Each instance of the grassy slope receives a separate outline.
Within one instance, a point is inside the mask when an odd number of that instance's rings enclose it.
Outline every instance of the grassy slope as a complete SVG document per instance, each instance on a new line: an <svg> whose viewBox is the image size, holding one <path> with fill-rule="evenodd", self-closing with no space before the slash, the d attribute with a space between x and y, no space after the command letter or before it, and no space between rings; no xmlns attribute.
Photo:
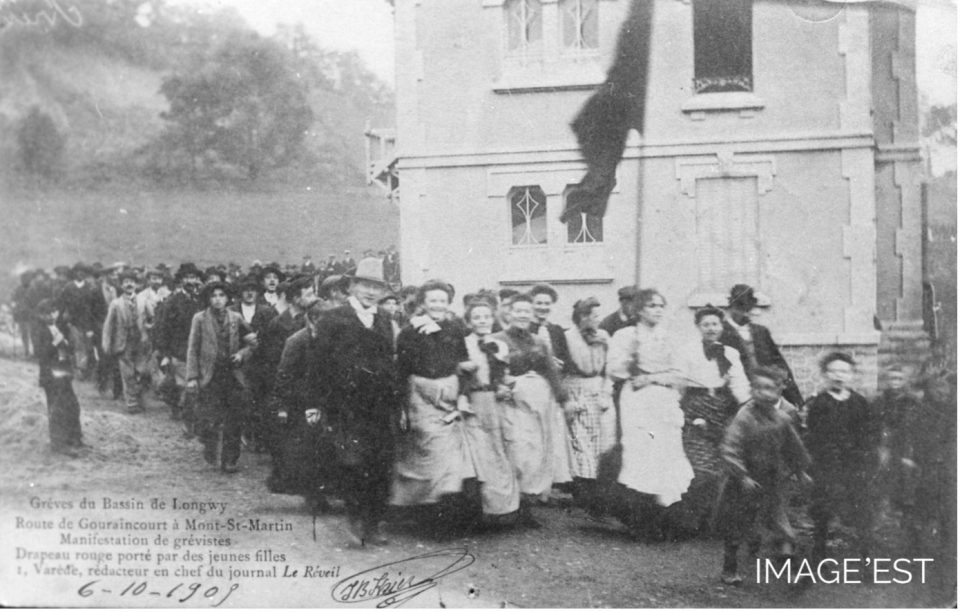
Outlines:
<svg viewBox="0 0 960 612"><path fill-rule="evenodd" d="M47 266L77 260L110 262L117 260L154 264L159 261L176 262L190 259L199 263L235 261L247 266L254 258L298 263L304 254L311 254L316 260L349 247L356 252L368 248L379 249L398 242L399 223L397 209L373 188L356 189L352 192L326 193L315 190L298 192L292 188L284 191L255 193L220 192L33 192L4 195L0 203L0 219L9 220L0 225L0 270L10 271L19 263Z"/></svg>

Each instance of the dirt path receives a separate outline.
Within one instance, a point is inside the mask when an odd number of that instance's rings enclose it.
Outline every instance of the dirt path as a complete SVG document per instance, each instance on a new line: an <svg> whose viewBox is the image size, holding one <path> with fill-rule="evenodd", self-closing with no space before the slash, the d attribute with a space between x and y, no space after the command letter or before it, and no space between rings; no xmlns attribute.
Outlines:
<svg viewBox="0 0 960 612"><path fill-rule="evenodd" d="M48 450L45 410L33 363L0 359L0 601L6 604L135 606L172 605L163 588L155 598L116 594L130 579L104 578L98 587L113 581L117 588L84 599L77 590L93 577L36 577L28 562L15 559L15 547L58 550L53 535L15 527L16 517L35 519L127 518L148 521L230 518L243 522L253 518L291 528L280 532L244 530L226 533L232 540L230 547L193 546L195 552L284 555L283 563L222 562L219 569L277 567L299 570L298 577L246 577L232 581L241 585L222 605L227 606L330 606L337 578L303 576L307 567L337 573L340 578L376 566L443 549L464 548L474 559L472 564L437 581L437 586L414 598L408 605L422 607L448 606L603 607L878 607L952 603L953 597L935 599L930 585L910 584L817 585L803 590L783 584L756 585L747 567L747 583L739 588L722 586L718 580L721 546L716 540L647 544L631 541L614 521L606 524L591 523L581 511L548 506L535 510L544 527L537 530L516 530L472 535L442 542L427 538L410 525L389 524L390 546L357 550L343 548L342 517L336 514L312 518L299 497L269 494L263 484L268 471L266 456L243 452L240 474L224 475L204 464L197 441L186 439L161 403L152 401L146 414L128 416L117 401L100 398L88 383L74 383L81 403L85 440L92 448L75 459L53 454ZM104 496L115 501L160 499L168 503L166 510L94 511L76 508L77 500L86 496L102 506ZM224 515L174 511L169 506L173 499L225 503ZM73 500L75 507L69 510L30 507L44 501ZM226 592L227 579L218 579L219 596L207 598L212 604ZM169 535L221 536L225 534L180 531ZM176 578L151 581L171 587L178 583ZM14 565L22 568L24 579L17 579ZM195 599L183 605L206 606ZM213 579L203 577L205 590ZM4 587L16 579L16 589Z"/></svg>

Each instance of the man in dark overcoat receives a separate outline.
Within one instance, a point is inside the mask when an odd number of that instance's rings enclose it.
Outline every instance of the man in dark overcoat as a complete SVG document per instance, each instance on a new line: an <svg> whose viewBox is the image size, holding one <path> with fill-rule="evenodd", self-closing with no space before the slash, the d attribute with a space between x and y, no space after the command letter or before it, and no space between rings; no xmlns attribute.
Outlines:
<svg viewBox="0 0 960 612"><path fill-rule="evenodd" d="M247 276L239 282L241 300L227 307L232 311L238 313L257 335L257 340L250 358L244 365L244 373L246 377L249 397L246 403L248 410L244 427L245 440L254 446L257 452L261 452L267 448L267 403L274 379L275 369L264 363L261 352L256 350L261 336L269 323L278 315L274 306L259 302L260 292L260 279L255 276Z"/></svg>
<svg viewBox="0 0 960 612"><path fill-rule="evenodd" d="M333 461L323 462L319 454L318 442L320 437L328 434L326 423L320 423L319 412L322 392L319 368L321 361L320 348L316 340L316 325L327 310L322 303L313 302L299 316L291 316L289 326L282 323L290 308L270 323L270 337L258 350L265 349L271 353L271 359L282 334L291 331L281 343L273 392L273 442L271 450L273 462L272 470L266 484L272 493L303 494L312 506L324 499L324 490L337 484L331 476L336 470L331 470ZM313 416L310 423L305 420L308 409Z"/></svg>
<svg viewBox="0 0 960 612"><path fill-rule="evenodd" d="M749 372L760 366L773 366L782 370L788 376L782 396L797 408L803 406L803 398L794 379L792 372L767 328L751 321L752 312L759 302L752 287L744 284L736 284L731 290L728 299L728 316L723 323L724 329L719 339L720 343L736 349L740 354L745 371Z"/></svg>
<svg viewBox="0 0 960 612"><path fill-rule="evenodd" d="M192 319L203 307L198 295L201 284L201 272L194 263L184 262L179 266L174 277L175 287L173 292L161 305L157 313L157 320L154 328L156 340L156 348L161 358L161 367L168 377L172 377L177 389L172 391L164 398L171 407L173 419L183 418L188 434L193 434L194 415L183 391L186 384L186 364L188 343Z"/></svg>
<svg viewBox="0 0 960 612"><path fill-rule="evenodd" d="M378 526L386 510L394 453L394 433L399 422L400 392L394 360L391 322L378 308L378 302L387 288L380 259L368 258L360 261L355 272L350 278L348 303L325 312L315 327L315 342L318 347L317 377L320 410L307 410L307 420L329 427L337 434L336 465L340 492L346 502L351 540L354 545L387 543Z"/></svg>
<svg viewBox="0 0 960 612"><path fill-rule="evenodd" d="M95 332L95 289L92 284L93 271L83 263L77 263L70 272L71 279L63 287L59 295L58 304L63 321L67 324L70 335L69 340L74 349L76 372L79 379L86 379L92 372L96 363L93 344Z"/></svg>

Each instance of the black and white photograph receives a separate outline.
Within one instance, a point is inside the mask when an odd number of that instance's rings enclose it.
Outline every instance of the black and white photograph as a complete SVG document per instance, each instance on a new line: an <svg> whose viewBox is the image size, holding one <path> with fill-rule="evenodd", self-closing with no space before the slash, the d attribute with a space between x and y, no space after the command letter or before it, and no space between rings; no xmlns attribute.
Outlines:
<svg viewBox="0 0 960 612"><path fill-rule="evenodd" d="M0 0L0 606L58 608L948 608L957 606L957 0Z"/></svg>

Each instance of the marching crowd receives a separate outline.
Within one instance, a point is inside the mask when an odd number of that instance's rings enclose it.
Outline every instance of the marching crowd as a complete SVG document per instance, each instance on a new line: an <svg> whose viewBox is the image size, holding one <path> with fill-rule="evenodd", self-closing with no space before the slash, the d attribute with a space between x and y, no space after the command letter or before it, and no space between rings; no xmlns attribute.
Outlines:
<svg viewBox="0 0 960 612"><path fill-rule="evenodd" d="M201 440L204 460L228 474L236 472L242 449L271 454L270 492L303 495L320 512L336 499L346 506L345 536L355 545L386 543L382 528L388 509L413 508L434 525L452 533L468 526L538 528L537 507L560 490L595 520L619 519L634 537L652 541L714 531L724 539L723 582L739 584L738 557L742 543L755 555L761 550L760 526L772 532L775 555L785 560L797 554L797 537L787 510L801 492L813 523L812 559L828 558L829 526L837 518L855 533L857 550L866 557L874 548L875 511L884 496L898 509L907 539L920 553L930 524L955 535L955 376L939 369L924 370L912 387L906 367L887 369L883 394L871 402L851 388L857 365L851 354L833 350L822 357L823 391L805 400L769 330L751 320L758 302L751 286L734 285L725 310L710 305L696 310L691 322L700 334L695 343L676 343L662 324L667 300L656 289L621 288L618 308L606 317L596 297L576 301L568 330L550 320L559 296L554 288L480 290L462 297L463 316L453 314L455 287L440 279L400 288L398 266L392 250L339 265L254 266L244 275L232 267L203 271L185 262L167 279L168 270L95 269L78 263L56 291L41 299L18 321L33 322L32 340L48 402L53 449L73 454L83 445L73 379L96 379L103 393L115 388L130 413L143 411L143 393L151 383L189 435Z"/></svg>

